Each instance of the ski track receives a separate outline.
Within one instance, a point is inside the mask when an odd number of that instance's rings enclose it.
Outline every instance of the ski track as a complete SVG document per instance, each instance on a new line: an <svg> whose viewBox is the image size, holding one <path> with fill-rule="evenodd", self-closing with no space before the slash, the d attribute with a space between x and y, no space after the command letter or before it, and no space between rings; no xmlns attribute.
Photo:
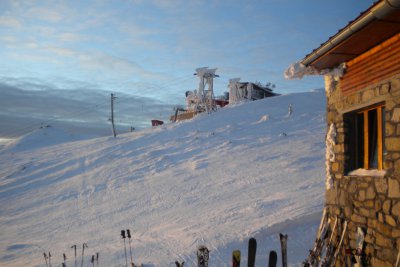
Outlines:
<svg viewBox="0 0 400 267"><path fill-rule="evenodd" d="M265 266L270 249L276 249L280 265L279 231L288 234L288 265L298 266L311 248L319 221L324 199L325 97L322 90L305 93L291 94L228 107L210 115L202 114L192 120L121 135L116 138L108 137L65 143L37 146L28 144L36 140L31 136L0 151L0 262L1 266L44 266L43 252L51 251L53 266L62 263L62 252L68 255L68 266L73 265L73 251L70 247L76 243L79 255L83 242L89 244L84 266L90 266L90 256L100 251L100 266L125 266L123 242L119 235L121 229L131 229L134 262L154 266L174 266L175 260L185 261L185 266L196 266L195 252L198 245L206 245L210 250L210 266L231 266L231 250L242 249L242 263L246 264L248 238L257 237L258 247L256 266ZM293 115L287 117L287 106L293 104ZM40 129L47 132L53 129Z"/></svg>

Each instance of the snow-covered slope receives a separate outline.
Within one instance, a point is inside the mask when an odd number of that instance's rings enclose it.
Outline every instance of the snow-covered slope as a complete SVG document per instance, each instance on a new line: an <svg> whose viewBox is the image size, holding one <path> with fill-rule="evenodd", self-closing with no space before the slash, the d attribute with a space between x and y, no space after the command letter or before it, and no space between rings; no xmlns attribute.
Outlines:
<svg viewBox="0 0 400 267"><path fill-rule="evenodd" d="M229 266L232 249L241 249L245 265L248 237L255 236L258 240L257 266L266 266L267 254L271 248L279 251L278 232L289 233L289 264L299 264L312 244L324 201L324 167L325 97L322 89L312 92L291 94L228 107L209 115L203 114L190 121L167 125L118 136L66 143L29 150L3 149L0 153L0 266L45 266L43 252L51 252L53 266L61 265L63 252L68 256L67 266L74 266L72 245L77 244L80 256L82 244L87 243L89 247L85 251L84 266L92 266L89 259L96 252L100 252L100 266L125 266L124 245L119 235L121 229L130 229L132 236L133 259L137 263L145 263L149 266L174 266L174 260L185 261L185 266L195 266L195 252L198 245L207 245L211 251L210 266ZM289 103L293 105L293 115L287 116Z"/></svg>
<svg viewBox="0 0 400 267"><path fill-rule="evenodd" d="M35 149L42 148L47 146L51 146L63 143L93 138L95 138L90 135L76 134L71 130L68 131L59 129L51 126L52 125L46 125L29 133L19 138L11 140L2 144L0 147L0 149L6 149L13 152L18 152Z"/></svg>

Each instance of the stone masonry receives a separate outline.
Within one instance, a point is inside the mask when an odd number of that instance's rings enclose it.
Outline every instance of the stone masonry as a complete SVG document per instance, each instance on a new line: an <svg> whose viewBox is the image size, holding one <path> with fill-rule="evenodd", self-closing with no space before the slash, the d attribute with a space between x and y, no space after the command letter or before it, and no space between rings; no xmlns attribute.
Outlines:
<svg viewBox="0 0 400 267"><path fill-rule="evenodd" d="M357 227L361 227L365 234L363 266L394 267L400 246L400 74L391 78L351 94L343 95L340 89L340 80L334 84L334 89L327 98L327 125L334 123L337 129L336 144L334 148L335 156L335 161L331 163L330 173L334 179L334 187L326 192L326 205L333 225L336 216L348 222L348 230L344 238L341 254L337 261L335 266L348 266L350 256L345 254L345 249L356 248ZM345 143L345 136L347 129L343 119L344 113L367 107L379 103L385 103L384 142L386 152L383 156L383 163L384 175L378 174L374 176L350 176L345 173L344 169L348 144Z"/></svg>

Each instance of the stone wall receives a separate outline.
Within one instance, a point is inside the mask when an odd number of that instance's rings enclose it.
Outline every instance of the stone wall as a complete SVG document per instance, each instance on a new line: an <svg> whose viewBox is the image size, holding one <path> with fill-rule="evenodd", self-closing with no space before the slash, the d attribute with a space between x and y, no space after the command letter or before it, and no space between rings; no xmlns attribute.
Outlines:
<svg viewBox="0 0 400 267"><path fill-rule="evenodd" d="M364 254L363 258L364 266L395 266L397 254L400 249L400 74L391 78L351 94L343 95L340 88L340 81L334 83L334 89L327 98L327 125L334 123L337 130L336 143L334 147L335 159L330 166L330 173L334 179L334 187L326 192L326 204L332 224L336 216L348 222L348 230L345 236L341 254L337 261L335 266L345 266L349 261L350 257L344 253L345 248L356 248L357 227L361 227L365 233ZM343 120L343 114L352 111L361 109L379 103L385 103L385 124L384 141L386 152L383 157L383 168L387 174L374 176L350 176L346 174L344 169L348 144L345 143L345 135L348 130Z"/></svg>

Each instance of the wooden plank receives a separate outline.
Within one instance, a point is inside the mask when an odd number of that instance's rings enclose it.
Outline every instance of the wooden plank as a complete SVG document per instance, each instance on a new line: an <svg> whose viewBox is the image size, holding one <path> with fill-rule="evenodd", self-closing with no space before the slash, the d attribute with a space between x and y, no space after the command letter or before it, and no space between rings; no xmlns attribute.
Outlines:
<svg viewBox="0 0 400 267"><path fill-rule="evenodd" d="M400 69L400 64L397 63L400 61L400 34L396 34L395 36L352 60L346 63L347 69L340 83L340 87L344 95L361 90L362 89L377 83L394 75L399 73Z"/></svg>
<svg viewBox="0 0 400 267"><path fill-rule="evenodd" d="M355 58L347 63L348 66L352 66L354 64L358 63L358 62L363 60L384 49L386 49L391 46L397 46L399 45L400 37L400 33L399 33L388 39L379 45L376 46L363 54Z"/></svg>
<svg viewBox="0 0 400 267"><path fill-rule="evenodd" d="M369 140L368 117L368 111L364 111L363 113L364 117L364 169L369 169Z"/></svg>
<svg viewBox="0 0 400 267"><path fill-rule="evenodd" d="M383 132L382 117L382 106L381 106L377 108L377 128L378 126L377 133L377 138L378 162L378 170L382 170L383 168L383 140L382 136L383 136L382 130Z"/></svg>
<svg viewBox="0 0 400 267"><path fill-rule="evenodd" d="M361 89L379 82L392 76L399 73L400 69L400 64L397 63L400 62L400 48L399 51L399 56L394 56L385 60L384 62L376 63L371 67L367 67L363 70L359 70L358 72L352 72L352 69L349 69L349 74L341 80L341 87L343 92L349 91L355 88Z"/></svg>

